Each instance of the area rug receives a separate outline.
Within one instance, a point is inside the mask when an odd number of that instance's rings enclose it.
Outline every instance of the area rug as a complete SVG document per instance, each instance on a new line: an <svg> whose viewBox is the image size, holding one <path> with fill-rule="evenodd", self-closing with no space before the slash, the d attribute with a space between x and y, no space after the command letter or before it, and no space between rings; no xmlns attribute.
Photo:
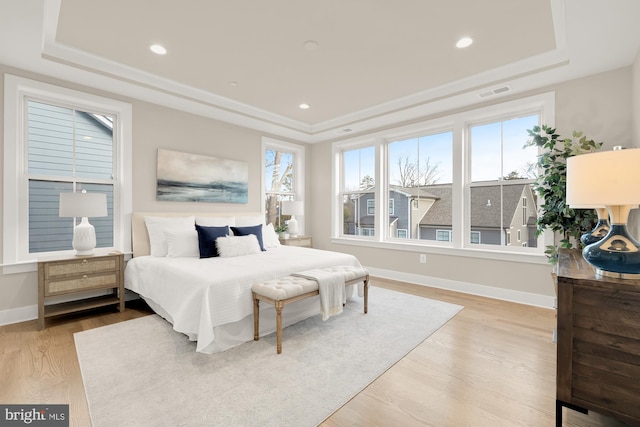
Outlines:
<svg viewBox="0 0 640 427"><path fill-rule="evenodd" d="M219 353L208 355L195 352L195 344L185 336L172 330L171 325L156 314L74 334L75 341L93 426L314 426L319 424L459 312L463 307L375 287L370 291L368 315L363 314L362 298L349 300L343 313L323 322L318 315L283 329L283 354L276 354L276 336L272 334Z"/></svg>

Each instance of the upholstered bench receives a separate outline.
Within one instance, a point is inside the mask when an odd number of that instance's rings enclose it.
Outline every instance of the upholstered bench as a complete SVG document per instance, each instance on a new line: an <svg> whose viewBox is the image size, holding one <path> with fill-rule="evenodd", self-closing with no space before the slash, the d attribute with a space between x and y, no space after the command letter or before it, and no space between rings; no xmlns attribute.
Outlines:
<svg viewBox="0 0 640 427"><path fill-rule="evenodd" d="M259 341L259 302L264 301L274 305L276 312L277 353L280 354L282 350L282 310L285 305L311 297L319 295L319 285L317 281L309 278L292 275L252 285L254 326L254 340ZM338 266L322 269L325 271L342 276L345 286L364 282L364 314L368 312L368 289L369 275L364 268L348 266Z"/></svg>

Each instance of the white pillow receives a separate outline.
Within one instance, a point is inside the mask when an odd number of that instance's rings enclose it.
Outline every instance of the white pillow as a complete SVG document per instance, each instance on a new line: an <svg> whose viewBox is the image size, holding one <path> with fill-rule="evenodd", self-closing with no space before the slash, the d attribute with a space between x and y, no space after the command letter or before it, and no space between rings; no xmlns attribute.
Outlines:
<svg viewBox="0 0 640 427"><path fill-rule="evenodd" d="M251 254L261 253L261 249L257 237L252 234L251 235L241 236L227 236L216 238L216 246L220 257L233 257Z"/></svg>
<svg viewBox="0 0 640 427"><path fill-rule="evenodd" d="M165 234L165 230L186 230L195 229L195 216L175 217L161 217L145 216L145 223L148 232L150 244L150 255L153 256L162 257L167 256L168 250L167 242Z"/></svg>
<svg viewBox="0 0 640 427"><path fill-rule="evenodd" d="M192 230L165 230L164 234L165 234L167 242L167 257L194 257L198 258L200 256L199 249L198 233L194 227Z"/></svg>
<svg viewBox="0 0 640 427"><path fill-rule="evenodd" d="M281 245L277 234L272 223L267 225L263 225L262 234L263 232L263 244L265 249L270 248L277 247Z"/></svg>

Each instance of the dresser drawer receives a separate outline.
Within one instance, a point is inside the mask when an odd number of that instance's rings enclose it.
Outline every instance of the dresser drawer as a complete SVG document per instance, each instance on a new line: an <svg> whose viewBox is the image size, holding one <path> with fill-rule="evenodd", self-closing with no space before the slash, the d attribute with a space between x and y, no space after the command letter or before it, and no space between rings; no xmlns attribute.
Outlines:
<svg viewBox="0 0 640 427"><path fill-rule="evenodd" d="M115 272L111 273L92 275L85 275L76 277L57 280L49 280L45 282L45 296L49 296L66 293L80 291L104 288L114 287L118 286L118 276Z"/></svg>
<svg viewBox="0 0 640 427"><path fill-rule="evenodd" d="M60 261L47 263L45 267L45 279L51 279L57 277L80 275L111 271L116 271L118 268L117 259L112 257L112 258L89 259L85 258L77 260Z"/></svg>

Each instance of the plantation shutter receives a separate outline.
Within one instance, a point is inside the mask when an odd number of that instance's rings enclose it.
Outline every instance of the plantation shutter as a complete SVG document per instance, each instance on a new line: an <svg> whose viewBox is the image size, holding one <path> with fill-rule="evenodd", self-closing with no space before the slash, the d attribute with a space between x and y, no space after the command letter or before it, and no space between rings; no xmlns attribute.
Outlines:
<svg viewBox="0 0 640 427"><path fill-rule="evenodd" d="M113 247L114 152L113 135L113 119L108 116L81 111L61 106L30 100L27 103L27 159L29 218L29 253L70 250L74 226L73 218L59 218L59 196L61 192L81 191L106 193L107 197L108 216L101 218L90 218L90 223L95 226L97 247Z"/></svg>

